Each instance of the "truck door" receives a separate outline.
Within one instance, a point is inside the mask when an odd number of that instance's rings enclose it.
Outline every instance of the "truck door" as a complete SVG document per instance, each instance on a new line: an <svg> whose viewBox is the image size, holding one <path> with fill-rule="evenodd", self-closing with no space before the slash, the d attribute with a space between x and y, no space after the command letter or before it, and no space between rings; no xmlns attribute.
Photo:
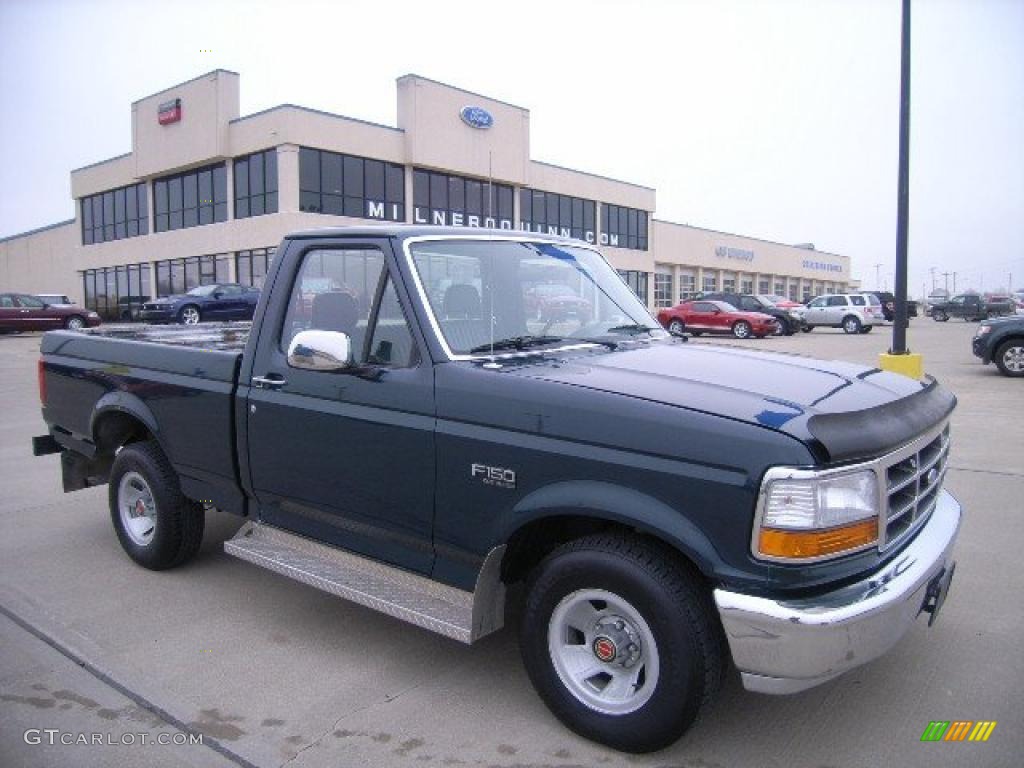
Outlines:
<svg viewBox="0 0 1024 768"><path fill-rule="evenodd" d="M277 271L260 329L246 406L249 474L263 522L418 572L429 572L433 563L432 531L435 480L433 370L411 330L408 301L394 267L389 242L344 240L332 243L292 241ZM346 333L351 339L355 367L336 373L290 367L285 355L292 337L306 328Z"/></svg>

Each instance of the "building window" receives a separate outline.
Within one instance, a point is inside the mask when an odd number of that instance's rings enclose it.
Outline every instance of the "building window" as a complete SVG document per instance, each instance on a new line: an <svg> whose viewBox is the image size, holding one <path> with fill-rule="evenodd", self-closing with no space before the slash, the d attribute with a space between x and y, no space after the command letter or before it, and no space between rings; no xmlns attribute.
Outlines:
<svg viewBox="0 0 1024 768"><path fill-rule="evenodd" d="M235 205L234 218L243 218L278 212L278 182L276 149L270 149L235 159L233 163Z"/></svg>
<svg viewBox="0 0 1024 768"><path fill-rule="evenodd" d="M655 272L654 277L654 295L656 307L668 307L672 306L672 274L663 272Z"/></svg>
<svg viewBox="0 0 1024 768"><path fill-rule="evenodd" d="M695 275L688 273L681 273L679 277L679 301L682 302L687 300L696 295L696 279Z"/></svg>
<svg viewBox="0 0 1024 768"><path fill-rule="evenodd" d="M723 292L734 293L736 292L736 281L735 277L730 276L728 277L724 277L722 282L723 286Z"/></svg>
<svg viewBox="0 0 1024 768"><path fill-rule="evenodd" d="M601 203L601 232L599 240L600 244L615 247L620 247L646 251L648 247L648 212L639 210L603 203Z"/></svg>
<svg viewBox="0 0 1024 768"><path fill-rule="evenodd" d="M575 238L591 243L596 243L596 233L595 219L596 205L594 201L544 191L522 188L520 192L520 228L527 231Z"/></svg>
<svg viewBox="0 0 1024 768"><path fill-rule="evenodd" d="M753 294L753 278L741 278L741 293L746 294Z"/></svg>
<svg viewBox="0 0 1024 768"><path fill-rule="evenodd" d="M780 296L785 296L786 292L785 281L776 281L774 284L774 294Z"/></svg>
<svg viewBox="0 0 1024 768"><path fill-rule="evenodd" d="M148 234L148 203L145 183L140 183L81 198L80 202L82 229L82 244L87 245Z"/></svg>
<svg viewBox="0 0 1024 768"><path fill-rule="evenodd" d="M617 270L618 273L630 288L645 305L648 303L648 277L649 273L638 271Z"/></svg>
<svg viewBox="0 0 1024 768"><path fill-rule="evenodd" d="M226 164L217 164L180 174L154 180L155 222L154 231L161 232L227 221Z"/></svg>
<svg viewBox="0 0 1024 768"><path fill-rule="evenodd" d="M160 297L184 293L198 286L229 282L229 254L217 254L165 260L156 262L156 295Z"/></svg>
<svg viewBox="0 0 1024 768"><path fill-rule="evenodd" d="M758 290L759 294L766 295L770 293L770 279L763 278L758 281Z"/></svg>
<svg viewBox="0 0 1024 768"><path fill-rule="evenodd" d="M236 281L243 285L262 288L276 248L266 248L240 251L235 254L236 270Z"/></svg>
<svg viewBox="0 0 1024 768"><path fill-rule="evenodd" d="M128 321L136 319L141 305L151 297L150 287L151 283L149 264L131 264L112 267L90 269L82 272L84 304L86 308L96 312L107 321Z"/></svg>
<svg viewBox="0 0 1024 768"><path fill-rule="evenodd" d="M414 198L413 223L432 225L513 229L513 188L507 185L419 169L415 169L413 179Z"/></svg>
<svg viewBox="0 0 1024 768"><path fill-rule="evenodd" d="M717 279L717 274L714 272L709 272L704 274L703 279L702 291L706 293L714 292L718 290Z"/></svg>
<svg viewBox="0 0 1024 768"><path fill-rule="evenodd" d="M378 160L301 147L299 156L300 210L338 216L400 222L405 220L405 178L403 166Z"/></svg>
<svg viewBox="0 0 1024 768"><path fill-rule="evenodd" d="M789 286L789 297L791 301L799 301L798 286L796 282L792 282Z"/></svg>

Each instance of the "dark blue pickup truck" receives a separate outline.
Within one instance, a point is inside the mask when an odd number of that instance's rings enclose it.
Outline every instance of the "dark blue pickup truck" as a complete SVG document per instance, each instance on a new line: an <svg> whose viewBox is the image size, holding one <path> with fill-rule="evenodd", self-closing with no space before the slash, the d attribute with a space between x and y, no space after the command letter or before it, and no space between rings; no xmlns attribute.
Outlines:
<svg viewBox="0 0 1024 768"><path fill-rule="evenodd" d="M949 588L961 509L944 489L954 397L932 380L919 381L852 364L693 343L665 332L596 250L582 242L504 231L378 227L301 232L283 240L251 324L45 334L38 378L48 433L34 440L36 454L60 453L65 491L108 483L112 523L124 549L140 565L156 570L183 564L199 551L207 505L247 518L225 550L240 558L466 643L502 628L508 586L524 582L520 645L529 676L549 708L571 729L615 748L638 752L663 748L682 734L717 690L731 657L748 690L785 694L818 685L887 651L923 611L934 620ZM577 297L571 312L538 312L529 297L557 290Z"/></svg>

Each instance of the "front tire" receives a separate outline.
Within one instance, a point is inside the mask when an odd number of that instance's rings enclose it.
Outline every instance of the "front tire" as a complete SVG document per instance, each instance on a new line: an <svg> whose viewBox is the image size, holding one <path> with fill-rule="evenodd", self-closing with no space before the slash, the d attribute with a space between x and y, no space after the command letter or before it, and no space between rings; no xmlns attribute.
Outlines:
<svg viewBox="0 0 1024 768"><path fill-rule="evenodd" d="M152 570L162 570L179 565L191 559L198 551L204 531L204 511L202 505L187 498L181 493L178 476L157 444L153 441L130 444L119 451L114 461L109 481L109 507L115 531L124 550L137 564Z"/></svg>
<svg viewBox="0 0 1024 768"><path fill-rule="evenodd" d="M686 731L720 686L724 665L724 645L707 589L666 547L631 536L598 534L570 542L549 555L530 576L519 641L527 673L545 704L569 728L587 738L626 752L652 752L672 744Z"/></svg>
<svg viewBox="0 0 1024 768"><path fill-rule="evenodd" d="M685 327L684 323L678 319L674 319L669 323L668 330L672 333L677 335L681 335L684 333Z"/></svg>
<svg viewBox="0 0 1024 768"><path fill-rule="evenodd" d="M844 332L848 334L857 334L861 332L862 326L860 320L856 317L851 315L844 318L842 325Z"/></svg>
<svg viewBox="0 0 1024 768"><path fill-rule="evenodd" d="M195 325L199 323L201 319L201 316L199 308L193 305L187 305L180 310L178 317L179 323L187 325Z"/></svg>
<svg viewBox="0 0 1024 768"><path fill-rule="evenodd" d="M78 331L85 327L85 321L81 316L75 315L71 315L65 321L64 326L67 330Z"/></svg>
<svg viewBox="0 0 1024 768"><path fill-rule="evenodd" d="M932 315L933 320L937 322L945 322L949 319L948 314L941 310L933 310Z"/></svg>
<svg viewBox="0 0 1024 768"><path fill-rule="evenodd" d="M735 338L742 339L750 338L752 331L751 325L743 320L738 320L732 327L732 332Z"/></svg>
<svg viewBox="0 0 1024 768"><path fill-rule="evenodd" d="M1000 372L1009 377L1024 377L1024 340L1018 339L1011 339L1000 345L993 359Z"/></svg>

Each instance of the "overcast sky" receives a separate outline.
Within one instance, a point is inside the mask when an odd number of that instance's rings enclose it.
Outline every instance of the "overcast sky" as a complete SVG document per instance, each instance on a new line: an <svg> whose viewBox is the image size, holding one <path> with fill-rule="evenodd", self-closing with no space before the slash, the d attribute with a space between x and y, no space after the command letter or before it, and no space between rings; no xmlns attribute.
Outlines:
<svg viewBox="0 0 1024 768"><path fill-rule="evenodd" d="M83 0L0 0L0 237L71 218L70 169L130 151L130 102L220 66L240 73L242 115L287 102L392 125L396 119L395 77L412 72L531 109L531 157L657 188L657 218L789 243L812 242L820 249L849 255L866 288L887 286L892 290L895 256L900 0L777 0L725 2L531 2L279 2L87 2ZM957 288L991 289L1024 285L1024 0L913 0L910 292L931 286L931 271L957 273Z"/></svg>

